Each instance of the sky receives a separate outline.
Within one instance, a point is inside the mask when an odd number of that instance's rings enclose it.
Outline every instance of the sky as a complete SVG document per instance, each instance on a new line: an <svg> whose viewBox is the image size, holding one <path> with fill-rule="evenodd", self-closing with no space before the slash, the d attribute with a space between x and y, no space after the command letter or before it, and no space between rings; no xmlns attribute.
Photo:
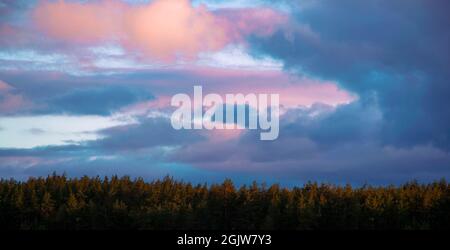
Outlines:
<svg viewBox="0 0 450 250"><path fill-rule="evenodd" d="M257 0L253 1L233 0L104 0L92 1L0 0L0 177L24 180L30 177L45 176L54 172L72 177L87 176L127 175L151 180L169 175L177 179L199 183L214 183L230 177L239 185L254 181L293 186L312 181L340 184L379 185L399 184L411 180L426 182L450 177L450 17L447 12L450 7L448 0L351 0L329 1L307 0ZM204 93L276 93L280 95L280 127L278 140L260 141L258 130L174 130L169 119L174 109L169 102L176 93L192 94L194 85L202 85Z"/></svg>

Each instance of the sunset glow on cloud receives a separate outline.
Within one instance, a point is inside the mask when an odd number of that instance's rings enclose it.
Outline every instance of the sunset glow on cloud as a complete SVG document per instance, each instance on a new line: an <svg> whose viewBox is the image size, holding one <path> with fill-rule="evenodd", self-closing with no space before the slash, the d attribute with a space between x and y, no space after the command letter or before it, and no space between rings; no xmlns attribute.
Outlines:
<svg viewBox="0 0 450 250"><path fill-rule="evenodd" d="M66 0L0 1L0 177L25 177L45 175L54 171L67 172L69 176L127 174L150 179L168 174L196 182L236 177L241 181L257 179L289 185L311 179L338 182L390 184L412 179L428 180L450 176L450 118L449 58L448 1L405 0L391 1L366 0L318 1L162 0L144 1L122 0ZM192 97L194 86L202 86L204 94L215 93L223 98L228 94L278 94L280 107L279 137L272 141L259 141L260 131L245 129L221 130L174 130L170 118L175 108L171 104L171 97L180 92Z"/></svg>
<svg viewBox="0 0 450 250"><path fill-rule="evenodd" d="M69 43L98 44L105 42L117 42L132 52L143 53L147 56L166 61L174 60L178 57L193 58L201 51L217 51L223 48L228 44L234 42L242 42L244 36L249 34L270 35L285 19L283 15L270 9L247 9L236 11L232 11L230 16L209 11L204 4L194 8L188 0L156 0L147 4L137 5L131 5L118 1L103 1L88 3L83 3L60 1L53 2L43 1L32 11L37 27L54 39L58 39Z"/></svg>

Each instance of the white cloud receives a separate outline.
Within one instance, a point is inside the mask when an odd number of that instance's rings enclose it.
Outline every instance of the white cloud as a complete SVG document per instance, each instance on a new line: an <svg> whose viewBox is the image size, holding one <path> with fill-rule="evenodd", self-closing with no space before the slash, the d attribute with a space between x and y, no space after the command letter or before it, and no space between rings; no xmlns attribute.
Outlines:
<svg viewBox="0 0 450 250"><path fill-rule="evenodd" d="M3 127L0 131L0 148L31 148L40 146L59 145L77 144L89 140L96 140L102 138L97 132L100 130L116 126L130 124L135 122L132 118L117 117L83 116L47 115L42 116L0 117L0 127ZM32 133L37 130L42 131L39 133Z"/></svg>
<svg viewBox="0 0 450 250"><path fill-rule="evenodd" d="M282 70L283 66L282 62L267 56L256 58L249 54L246 50L244 46L240 45L230 45L220 51L216 52L201 53L196 63L197 65L201 66L205 66L223 68L239 69L256 70Z"/></svg>

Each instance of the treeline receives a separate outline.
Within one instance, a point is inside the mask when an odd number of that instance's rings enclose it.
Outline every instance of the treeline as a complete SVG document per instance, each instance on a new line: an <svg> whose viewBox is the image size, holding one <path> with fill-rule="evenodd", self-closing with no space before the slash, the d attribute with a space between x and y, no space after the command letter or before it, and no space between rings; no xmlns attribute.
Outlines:
<svg viewBox="0 0 450 250"><path fill-rule="evenodd" d="M87 177L70 179L65 176L52 175L45 178L32 178L25 182L6 180L0 180L0 229L171 229L293 229L297 230L320 229L450 229L450 186L445 180L424 185L413 181L400 186L378 187L364 186L359 188L312 183L289 189L274 185L269 186L255 184L236 188L230 180L225 180L222 184L206 185L193 185L189 183L176 181L169 177L151 182L146 182L142 179L133 180L128 177L96 178Z"/></svg>

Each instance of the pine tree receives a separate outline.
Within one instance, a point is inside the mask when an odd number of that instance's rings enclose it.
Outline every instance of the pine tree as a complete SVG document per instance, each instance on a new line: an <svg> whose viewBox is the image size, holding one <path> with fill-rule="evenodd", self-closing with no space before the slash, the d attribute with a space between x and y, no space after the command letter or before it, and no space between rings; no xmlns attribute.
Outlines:
<svg viewBox="0 0 450 250"><path fill-rule="evenodd" d="M53 201L49 192L45 192L45 193L42 199L40 207L40 211L42 216L47 219L53 214L55 207L54 208L55 204L54 201Z"/></svg>

